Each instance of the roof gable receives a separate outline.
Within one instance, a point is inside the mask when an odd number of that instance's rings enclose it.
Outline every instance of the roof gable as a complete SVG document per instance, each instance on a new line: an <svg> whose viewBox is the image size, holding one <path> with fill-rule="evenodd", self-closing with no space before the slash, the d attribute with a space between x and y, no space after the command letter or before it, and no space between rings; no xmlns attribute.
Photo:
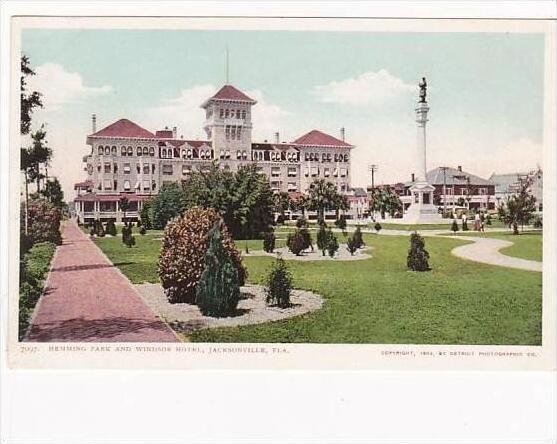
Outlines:
<svg viewBox="0 0 557 444"><path fill-rule="evenodd" d="M249 102L254 104L257 102L233 86L228 84L222 87L216 94L211 97L211 99L221 100L236 101Z"/></svg>
<svg viewBox="0 0 557 444"><path fill-rule="evenodd" d="M127 119L121 119L91 135L93 137L118 137L141 138L155 138L154 134L131 121Z"/></svg>
<svg viewBox="0 0 557 444"><path fill-rule="evenodd" d="M353 146L343 141L321 131L317 130L312 130L295 140L293 143L298 145L319 146L351 147Z"/></svg>

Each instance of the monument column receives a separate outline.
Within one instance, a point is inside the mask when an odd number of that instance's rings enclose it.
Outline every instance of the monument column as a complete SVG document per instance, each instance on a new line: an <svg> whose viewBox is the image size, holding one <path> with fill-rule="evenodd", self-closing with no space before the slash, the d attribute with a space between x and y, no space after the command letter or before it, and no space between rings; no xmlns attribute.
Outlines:
<svg viewBox="0 0 557 444"><path fill-rule="evenodd" d="M426 99L427 89L427 83L425 77L419 83L420 90L418 103L415 109L416 114L417 132L417 154L416 177L415 182L411 185L410 190L412 197L412 202L405 213L403 221L414 224L423 223L435 223L441 221L442 218L433 202L434 186L428 183L427 176L426 147L426 126L429 107Z"/></svg>

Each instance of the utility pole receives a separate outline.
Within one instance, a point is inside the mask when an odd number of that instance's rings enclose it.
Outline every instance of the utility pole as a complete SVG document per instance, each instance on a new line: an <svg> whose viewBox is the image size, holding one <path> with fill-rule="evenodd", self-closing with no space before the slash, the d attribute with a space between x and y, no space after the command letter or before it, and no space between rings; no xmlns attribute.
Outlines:
<svg viewBox="0 0 557 444"><path fill-rule="evenodd" d="M450 168L446 166L443 166L439 168L443 171L443 216L445 216L446 210L446 171Z"/></svg>
<svg viewBox="0 0 557 444"><path fill-rule="evenodd" d="M379 169L377 164L369 164L368 169L371 173L371 179L372 183L371 188L371 192L372 200L376 198L375 194L374 183L374 176L375 172ZM371 209L370 207L372 219L375 219L374 215L375 211L374 212L375 202L372 202L372 204Z"/></svg>

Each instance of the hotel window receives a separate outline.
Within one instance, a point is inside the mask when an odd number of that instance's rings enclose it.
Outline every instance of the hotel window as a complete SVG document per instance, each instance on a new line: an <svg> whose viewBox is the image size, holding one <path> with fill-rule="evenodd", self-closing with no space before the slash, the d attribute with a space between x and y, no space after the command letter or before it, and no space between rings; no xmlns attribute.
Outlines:
<svg viewBox="0 0 557 444"><path fill-rule="evenodd" d="M236 134L237 136L237 140L241 140L241 131L242 127L238 125Z"/></svg>
<svg viewBox="0 0 557 444"><path fill-rule="evenodd" d="M332 157L331 153L328 153L326 158L327 160L327 162L331 162L332 158Z"/></svg>
<svg viewBox="0 0 557 444"><path fill-rule="evenodd" d="M236 118L239 119L241 118L241 112L240 110L236 110Z"/></svg>
<svg viewBox="0 0 557 444"><path fill-rule="evenodd" d="M462 188L460 189L461 195L467 195L467 190L466 188Z"/></svg>
<svg viewBox="0 0 557 444"><path fill-rule="evenodd" d="M191 166L189 165L183 165L182 168L182 174L185 175L190 174L191 172Z"/></svg>
<svg viewBox="0 0 557 444"><path fill-rule="evenodd" d="M338 162L339 155L336 153L335 152L334 158L334 162Z"/></svg>
<svg viewBox="0 0 557 444"><path fill-rule="evenodd" d="M125 146L122 146L121 149L121 154L122 156L126 156L127 152L127 150Z"/></svg>
<svg viewBox="0 0 557 444"><path fill-rule="evenodd" d="M142 151L141 147L137 147L136 151L137 155L137 156L141 156L142 155Z"/></svg>
<svg viewBox="0 0 557 444"><path fill-rule="evenodd" d="M118 181L116 180L114 180L114 185L113 183L114 187L114 190L117 190L118 186Z"/></svg>
<svg viewBox="0 0 557 444"><path fill-rule="evenodd" d="M98 153L99 155L103 155L104 154L104 150L103 146L99 146L98 149Z"/></svg>
<svg viewBox="0 0 557 444"><path fill-rule="evenodd" d="M232 140L236 140L236 126L231 126L231 138Z"/></svg>
<svg viewBox="0 0 557 444"><path fill-rule="evenodd" d="M247 153L246 151L242 151L242 158L243 160L247 160Z"/></svg>
<svg viewBox="0 0 557 444"><path fill-rule="evenodd" d="M136 164L136 168L137 174L140 174L141 172L141 166L140 164Z"/></svg>
<svg viewBox="0 0 557 444"><path fill-rule="evenodd" d="M229 118L230 113L229 109L226 109L225 112L225 118Z"/></svg>
<svg viewBox="0 0 557 444"><path fill-rule="evenodd" d="M143 166L143 174L149 174L150 170L150 167L148 163L144 163Z"/></svg>
<svg viewBox="0 0 557 444"><path fill-rule="evenodd" d="M125 163L123 166L123 170L124 174L130 174L131 169L130 167L130 163Z"/></svg>
<svg viewBox="0 0 557 444"><path fill-rule="evenodd" d="M333 176L336 177L338 177L338 170L339 172L338 168L335 168L333 172Z"/></svg>
<svg viewBox="0 0 557 444"><path fill-rule="evenodd" d="M279 189L280 187L281 182L279 181L271 181L271 188L274 189Z"/></svg>
<svg viewBox="0 0 557 444"><path fill-rule="evenodd" d="M315 160L314 158L314 154L312 153L309 154L309 159L310 161L314 161Z"/></svg>
<svg viewBox="0 0 557 444"><path fill-rule="evenodd" d="M119 164L115 163L113 165L113 172L116 173L118 172L118 165Z"/></svg>
<svg viewBox="0 0 557 444"><path fill-rule="evenodd" d="M187 152L187 156L188 158L192 158L193 153L191 149L188 149Z"/></svg>
<svg viewBox="0 0 557 444"><path fill-rule="evenodd" d="M182 149L181 152L182 159L183 158L185 159L187 156L187 151L186 149Z"/></svg>
<svg viewBox="0 0 557 444"><path fill-rule="evenodd" d="M172 175L173 173L173 166L170 164L163 164L162 169L162 174L165 175Z"/></svg>
<svg viewBox="0 0 557 444"><path fill-rule="evenodd" d="M167 151L164 147L161 152L161 156L162 158L166 158L167 156Z"/></svg>
<svg viewBox="0 0 557 444"><path fill-rule="evenodd" d="M151 185L151 189L154 190L155 190L157 185L156 186L156 181L154 180L152 180Z"/></svg>
<svg viewBox="0 0 557 444"><path fill-rule="evenodd" d="M486 188L478 188L478 193L479 195L483 195L487 194L487 192Z"/></svg>
<svg viewBox="0 0 557 444"><path fill-rule="evenodd" d="M309 175L309 168L305 168L304 170L304 174L307 178Z"/></svg>
<svg viewBox="0 0 557 444"><path fill-rule="evenodd" d="M155 150L154 152L154 147L150 147L149 150L149 154L152 158L154 156Z"/></svg>
<svg viewBox="0 0 557 444"><path fill-rule="evenodd" d="M446 187L445 192L446 195L453 195L453 189L451 188Z"/></svg>
<svg viewBox="0 0 557 444"><path fill-rule="evenodd" d="M345 168L341 168L340 171L340 176L342 177L346 177L347 173L347 169Z"/></svg>
<svg viewBox="0 0 557 444"><path fill-rule="evenodd" d="M148 147L143 147L143 155L146 156L147 156L149 151L148 152Z"/></svg>
<svg viewBox="0 0 557 444"><path fill-rule="evenodd" d="M143 180L143 190L149 190L150 188L150 181L148 180Z"/></svg>
<svg viewBox="0 0 557 444"><path fill-rule="evenodd" d="M104 173L110 173L111 171L111 163L107 162L105 162L104 165Z"/></svg>
<svg viewBox="0 0 557 444"><path fill-rule="evenodd" d="M105 179L103 182L103 188L106 190L111 190L113 185L112 180L108 179Z"/></svg>
<svg viewBox="0 0 557 444"><path fill-rule="evenodd" d="M224 116L224 109L221 108L219 111L221 112L219 113L221 120Z"/></svg>
<svg viewBox="0 0 557 444"><path fill-rule="evenodd" d="M288 182L288 191L296 191L297 189L297 184L294 182Z"/></svg>
<svg viewBox="0 0 557 444"><path fill-rule="evenodd" d="M224 150L220 150L220 156L219 154L220 159L224 159L225 155L225 154Z"/></svg>
<svg viewBox="0 0 557 444"><path fill-rule="evenodd" d="M245 119L246 117L246 110L242 110L241 116L242 114L242 119Z"/></svg>
<svg viewBox="0 0 557 444"><path fill-rule="evenodd" d="M330 169L328 168L324 168L324 177L329 177L330 175Z"/></svg>
<svg viewBox="0 0 557 444"><path fill-rule="evenodd" d="M130 146L128 146L127 150L128 156L132 156L133 154L133 148Z"/></svg>
<svg viewBox="0 0 557 444"><path fill-rule="evenodd" d="M231 127L230 125L226 125L225 128L225 138L226 140L230 140L230 135Z"/></svg>
<svg viewBox="0 0 557 444"><path fill-rule="evenodd" d="M225 157L226 159L230 159L230 152L231 151L227 150L225 152Z"/></svg>
<svg viewBox="0 0 557 444"><path fill-rule="evenodd" d="M324 162L326 161L326 157L327 158L325 153L322 153L321 157L321 161Z"/></svg>
<svg viewBox="0 0 557 444"><path fill-rule="evenodd" d="M311 176L316 176L320 173L319 172L317 167L311 167Z"/></svg>
<svg viewBox="0 0 557 444"><path fill-rule="evenodd" d="M309 159L309 154L307 153L305 153L305 161L308 161Z"/></svg>
<svg viewBox="0 0 557 444"><path fill-rule="evenodd" d="M154 174L155 172L155 164L151 164L151 174Z"/></svg>
<svg viewBox="0 0 557 444"><path fill-rule="evenodd" d="M297 168L295 167L288 167L287 172L288 170L288 176L291 177L296 177L297 175Z"/></svg>
<svg viewBox="0 0 557 444"><path fill-rule="evenodd" d="M237 159L240 160L242 155L240 150L238 150L237 153Z"/></svg>
<svg viewBox="0 0 557 444"><path fill-rule="evenodd" d="M130 182L129 180L125 180L124 183L123 187L125 191L129 191L130 189Z"/></svg>
<svg viewBox="0 0 557 444"><path fill-rule="evenodd" d="M281 173L281 171L280 167L272 167L271 170L271 177L279 177Z"/></svg>
<svg viewBox="0 0 557 444"><path fill-rule="evenodd" d="M348 162L349 158L348 154L344 154L344 162Z"/></svg>
<svg viewBox="0 0 557 444"><path fill-rule="evenodd" d="M112 146L111 151L112 154L115 155L117 154L117 148L116 146Z"/></svg>

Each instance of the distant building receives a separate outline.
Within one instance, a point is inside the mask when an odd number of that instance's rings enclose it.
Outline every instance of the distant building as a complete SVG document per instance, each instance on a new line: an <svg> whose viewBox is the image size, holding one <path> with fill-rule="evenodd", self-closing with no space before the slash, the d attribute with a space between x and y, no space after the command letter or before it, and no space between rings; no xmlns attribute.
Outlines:
<svg viewBox="0 0 557 444"><path fill-rule="evenodd" d="M441 209L444 206L448 209L459 207L482 210L495 210L495 185L489 180L480 177L469 172L463 171L462 166L456 168L446 167L439 167L427 172L427 182L434 186L433 203ZM399 196L403 204L405 210L412 202L413 197L411 194L410 188L415 181L414 175L412 175L411 180L403 183L397 183L391 186Z"/></svg>
<svg viewBox="0 0 557 444"><path fill-rule="evenodd" d="M166 183L186 181L193 170L207 170L214 161L224 170L236 171L243 166L255 163L260 171L268 177L272 189L298 195L306 192L313 181L322 178L334 184L340 193L347 193L350 188L351 174L350 170L351 150L355 147L344 140L344 128L340 133L340 139L314 129L289 143L280 141L279 133L275 133L274 141L252 142L252 107L257 102L231 85L225 85L216 94L205 101L201 106L205 111L204 129L207 136L206 140L192 140L177 136L177 127L152 132L127 119L121 119L100 130L96 131L96 116L93 116L93 130L85 142L91 146L91 153L83 158L87 175L86 180L76 184L76 213L84 222L96 219L121 219L122 214L118 203L120 198L125 196L129 201L130 207L126 215L132 219L137 218L143 201L159 191Z"/></svg>
<svg viewBox="0 0 557 444"><path fill-rule="evenodd" d="M537 211L542 212L543 210L543 172L540 168L529 172L502 174L492 174L489 180L495 185L495 200L497 205L504 204L507 198L517 193L520 188L521 183L526 179L532 179L532 184L530 191L536 199Z"/></svg>

